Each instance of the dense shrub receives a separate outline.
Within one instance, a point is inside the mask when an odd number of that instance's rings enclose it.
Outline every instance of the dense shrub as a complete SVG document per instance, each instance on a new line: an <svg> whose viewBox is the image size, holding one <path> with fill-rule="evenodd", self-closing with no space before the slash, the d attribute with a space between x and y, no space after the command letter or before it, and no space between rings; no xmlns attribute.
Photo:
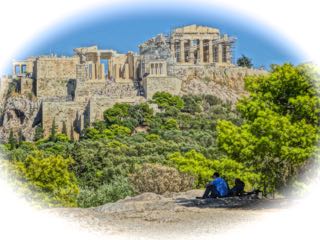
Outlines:
<svg viewBox="0 0 320 240"><path fill-rule="evenodd" d="M101 185L97 189L93 188L87 187L80 188L80 192L77 199L78 205L80 207L93 207L97 206L102 205L109 202L114 202L120 199L124 198L133 194L133 190L131 185L129 184L127 179L120 176L114 180L110 183Z"/></svg>
<svg viewBox="0 0 320 240"><path fill-rule="evenodd" d="M51 156L47 157L40 151L35 151L29 155L22 161L16 160L11 162L11 167L13 174L17 177L16 182L16 186L18 186L18 191L26 193L26 197L32 201L37 200L41 200L45 205L52 206L67 206L72 207L76 206L76 198L79 191L76 178L73 172L69 172L69 166L73 163L73 159L69 158L64 158L61 156Z"/></svg>
<svg viewBox="0 0 320 240"><path fill-rule="evenodd" d="M137 193L149 192L153 192L158 194L162 194L166 192L178 192L187 190L192 188L194 183L194 179L190 176L186 174L181 173L177 170L175 168L164 166L157 164L143 164L141 168L135 173L130 176L130 181L134 187L134 188Z"/></svg>
<svg viewBox="0 0 320 240"><path fill-rule="evenodd" d="M164 92L156 92L153 96L152 98L153 102L157 104L159 107L160 108L164 108L162 109L168 110L172 108L177 108L175 109L181 110L184 106L184 101L178 96L171 95L170 93Z"/></svg>

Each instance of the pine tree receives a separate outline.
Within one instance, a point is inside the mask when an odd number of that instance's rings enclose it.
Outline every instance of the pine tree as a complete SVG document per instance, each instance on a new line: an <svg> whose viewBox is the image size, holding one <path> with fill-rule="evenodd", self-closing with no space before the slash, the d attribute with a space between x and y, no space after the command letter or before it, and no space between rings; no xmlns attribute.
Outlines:
<svg viewBox="0 0 320 240"><path fill-rule="evenodd" d="M71 124L70 133L70 137L71 141L75 141L74 132L74 128L73 124Z"/></svg>
<svg viewBox="0 0 320 240"><path fill-rule="evenodd" d="M17 141L15 137L14 136L13 131L11 128L8 140L8 142L10 146L10 150L15 149L17 145Z"/></svg>
<svg viewBox="0 0 320 240"><path fill-rule="evenodd" d="M18 145L19 145L24 141L24 137L21 128L18 133Z"/></svg>
<svg viewBox="0 0 320 240"><path fill-rule="evenodd" d="M43 130L42 125L38 125L35 130L34 141L37 141L43 138L44 137L43 135L44 131Z"/></svg>
<svg viewBox="0 0 320 240"><path fill-rule="evenodd" d="M52 122L51 131L51 133L49 139L51 141L56 141L56 134L57 128L55 120L55 117Z"/></svg>
<svg viewBox="0 0 320 240"><path fill-rule="evenodd" d="M67 132L67 127L65 121L63 121L62 132L64 134L67 136L68 135Z"/></svg>
<svg viewBox="0 0 320 240"><path fill-rule="evenodd" d="M246 56L242 54L242 55L237 61L237 65L241 67L253 68L251 67L253 67L252 60Z"/></svg>

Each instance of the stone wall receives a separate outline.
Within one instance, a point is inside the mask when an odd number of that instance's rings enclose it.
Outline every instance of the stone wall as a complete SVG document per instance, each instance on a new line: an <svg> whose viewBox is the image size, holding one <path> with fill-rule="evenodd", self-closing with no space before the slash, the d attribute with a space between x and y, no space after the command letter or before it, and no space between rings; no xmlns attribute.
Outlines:
<svg viewBox="0 0 320 240"><path fill-rule="evenodd" d="M168 92L174 95L178 95L180 94L182 81L180 79L173 77L149 77L149 76L143 79L143 87L145 92L145 96L147 99L151 99L153 95L157 92L161 92L163 91Z"/></svg>
<svg viewBox="0 0 320 240"><path fill-rule="evenodd" d="M75 96L74 100L77 101L85 101L89 100L90 97L96 95L103 95L105 91L106 85L106 80L90 80L84 81L76 80Z"/></svg>
<svg viewBox="0 0 320 240"><path fill-rule="evenodd" d="M55 121L58 133L61 133L63 128L63 123L65 122L67 129L67 135L72 136L73 134L74 139L78 139L80 132L83 128L87 119L85 112L88 104L87 102L76 102L71 101L67 102L43 102L42 109L42 124L44 131L44 136L46 137L50 135L50 129L51 131L53 121Z"/></svg>
<svg viewBox="0 0 320 240"><path fill-rule="evenodd" d="M20 91L22 95L29 95L34 93L34 80L30 78L21 78L20 85Z"/></svg>
<svg viewBox="0 0 320 240"><path fill-rule="evenodd" d="M118 99L131 97L133 98L137 96L137 90L132 81L119 82L115 82L108 80L92 80L88 81L77 81L76 86L75 96L75 100L84 101L82 100L88 99L92 96L104 96L113 99Z"/></svg>
<svg viewBox="0 0 320 240"><path fill-rule="evenodd" d="M43 102L42 109L42 124L44 131L44 136L49 137L53 121L55 121L58 133L62 132L64 122L67 128L67 135L73 139L77 140L81 131L87 126L91 125L95 121L103 120L103 112L107 109L111 107L116 103L127 103L131 104L140 103L146 100L142 97L131 97L115 99L108 97L92 97L87 101L79 102L81 101L49 102Z"/></svg>
<svg viewBox="0 0 320 240"><path fill-rule="evenodd" d="M39 97L64 97L68 96L68 88L67 88L69 80L73 80L76 79L76 67L79 62L79 57L58 58L56 57L39 57L36 62L36 95Z"/></svg>

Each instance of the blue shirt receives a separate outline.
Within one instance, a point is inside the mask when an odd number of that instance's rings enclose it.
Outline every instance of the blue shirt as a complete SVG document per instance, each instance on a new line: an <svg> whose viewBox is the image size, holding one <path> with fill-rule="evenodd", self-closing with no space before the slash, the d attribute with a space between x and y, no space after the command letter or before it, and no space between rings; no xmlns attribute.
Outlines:
<svg viewBox="0 0 320 240"><path fill-rule="evenodd" d="M229 190L228 191L228 186L226 182L223 178L222 178L219 177L215 179L210 183L215 186L217 190L222 197L227 195Z"/></svg>

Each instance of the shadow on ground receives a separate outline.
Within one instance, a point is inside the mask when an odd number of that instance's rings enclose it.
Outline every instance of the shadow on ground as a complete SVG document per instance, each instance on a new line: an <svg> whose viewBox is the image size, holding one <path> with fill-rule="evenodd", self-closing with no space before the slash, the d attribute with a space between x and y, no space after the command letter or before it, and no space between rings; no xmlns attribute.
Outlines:
<svg viewBox="0 0 320 240"><path fill-rule="evenodd" d="M288 199L273 199L259 198L237 197L226 197L228 198L206 199L201 199L179 198L175 199L176 204L180 206L187 207L210 208L216 208L237 209L256 210L263 209L267 209L286 208L292 206L292 200Z"/></svg>

